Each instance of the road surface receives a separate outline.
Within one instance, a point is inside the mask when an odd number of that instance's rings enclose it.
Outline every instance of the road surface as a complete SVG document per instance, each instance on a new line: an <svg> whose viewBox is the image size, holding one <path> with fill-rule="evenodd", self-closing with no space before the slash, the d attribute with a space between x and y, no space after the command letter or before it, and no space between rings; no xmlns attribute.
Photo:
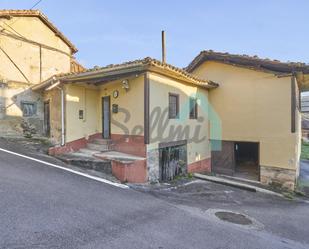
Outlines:
<svg viewBox="0 0 309 249"><path fill-rule="evenodd" d="M249 208L260 227L248 227L224 222L207 213L207 202L213 208L221 208L225 201L215 201L207 196L202 195L189 201L190 193L183 192L183 196L186 201L182 202L181 194L177 194L177 198L169 195L156 196L152 193L144 193L131 189L124 189L99 182L36 162L0 151L0 249L19 248L28 249L45 248L78 249L115 248L128 249L133 248L140 249L145 248L162 249L227 248L231 249L268 248L309 248L308 204L282 200L272 200L271 204L264 206L262 196L258 199L262 203L254 202ZM278 213L279 217L273 217L263 221L263 211L267 217L267 212ZM228 187L221 187L221 191L229 192ZM246 193L251 199L254 193ZM229 202L226 202L225 209L229 208Z"/></svg>

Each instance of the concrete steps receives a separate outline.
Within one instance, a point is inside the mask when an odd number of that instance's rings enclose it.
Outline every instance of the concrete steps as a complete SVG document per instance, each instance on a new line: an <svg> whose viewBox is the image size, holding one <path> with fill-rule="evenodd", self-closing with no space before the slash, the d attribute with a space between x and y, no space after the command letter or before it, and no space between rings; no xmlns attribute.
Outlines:
<svg viewBox="0 0 309 249"><path fill-rule="evenodd" d="M108 139L94 139L87 143L86 148L82 148L75 152L64 154L56 156L61 160L68 164L81 168L88 170L92 170L102 172L109 175L112 175L112 161L108 158L99 158L94 156L97 154L101 154L105 152L110 153L113 145L112 140Z"/></svg>
<svg viewBox="0 0 309 249"><path fill-rule="evenodd" d="M94 140L88 143L87 144L86 148L90 150L94 150L96 151L103 152L112 150L113 145L112 140L108 139L94 139Z"/></svg>
<svg viewBox="0 0 309 249"><path fill-rule="evenodd" d="M85 148L92 150L102 151L106 151L110 150L108 145L105 145L93 143L87 143L87 147Z"/></svg>
<svg viewBox="0 0 309 249"><path fill-rule="evenodd" d="M79 153L86 155L84 156L86 156L90 157L94 155L95 154L101 153L101 151L97 150L95 150L87 148L82 148L78 151L76 152Z"/></svg>
<svg viewBox="0 0 309 249"><path fill-rule="evenodd" d="M70 165L76 166L80 168L102 172L106 174L112 174L112 169L111 160L105 160L99 159L89 156L80 152L65 154L64 154L57 156L57 158Z"/></svg>
<svg viewBox="0 0 309 249"><path fill-rule="evenodd" d="M92 143L106 145L111 145L112 144L112 140L111 139L107 139L97 138L93 140Z"/></svg>

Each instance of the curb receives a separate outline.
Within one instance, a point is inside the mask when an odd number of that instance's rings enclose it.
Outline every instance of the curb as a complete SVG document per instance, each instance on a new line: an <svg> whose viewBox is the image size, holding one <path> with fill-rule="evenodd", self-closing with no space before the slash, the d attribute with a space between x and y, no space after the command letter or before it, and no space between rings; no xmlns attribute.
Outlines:
<svg viewBox="0 0 309 249"><path fill-rule="evenodd" d="M241 183L234 181L218 177L205 175L197 173L194 173L193 176L199 179L205 180L220 184L229 186L234 187L252 192L258 192L272 195L280 197L284 197L283 195L269 190L258 187L243 183Z"/></svg>
<svg viewBox="0 0 309 249"><path fill-rule="evenodd" d="M103 183L108 184L112 186L124 189L129 189L129 186L124 184L118 183L113 182L106 179L101 178L96 176L94 176L71 169L58 165L51 163L35 158L21 154L8 150L1 148L0 147L0 151L3 152L16 156L30 160L42 164L65 171L90 179Z"/></svg>

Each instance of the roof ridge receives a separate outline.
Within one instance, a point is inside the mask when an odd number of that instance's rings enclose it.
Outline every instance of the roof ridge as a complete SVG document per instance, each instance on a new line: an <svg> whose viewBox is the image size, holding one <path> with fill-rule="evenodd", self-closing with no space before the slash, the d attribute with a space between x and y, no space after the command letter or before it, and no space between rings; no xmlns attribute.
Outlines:
<svg viewBox="0 0 309 249"><path fill-rule="evenodd" d="M289 62L291 61L284 62L276 59L262 58L256 55L238 54L233 54L226 52L219 52L211 50L202 50L191 62L188 66L184 68L187 72L191 72L204 61L208 60L217 61L223 62L223 63L240 65L253 67L257 68L262 68L266 70L272 71L285 72L291 72L295 70L295 69L299 70L303 70L309 73L309 64L301 62Z"/></svg>
<svg viewBox="0 0 309 249"><path fill-rule="evenodd" d="M266 58L268 57L263 58L257 55L240 54L236 54L227 52L223 52L211 50L202 50L201 53L206 54L219 54L223 56L230 56L241 57L248 58L252 59L261 60L272 62L282 63L295 64L308 65L308 63L300 62L287 61L283 61L276 59Z"/></svg>
<svg viewBox="0 0 309 249"><path fill-rule="evenodd" d="M168 63L164 63L158 59L152 58L148 56L142 59L138 59L121 63L115 64L109 64L105 66L101 67L94 67L86 70L83 72L89 72L98 71L110 68L115 68L128 65L129 66L134 64L138 64L140 63L146 65L150 65L159 66L163 68L171 70L181 74L184 76L193 80L206 82L212 84L213 82L209 80L205 80L195 76L192 74L181 68L180 68ZM75 74L73 73L69 73L69 75Z"/></svg>
<svg viewBox="0 0 309 249"><path fill-rule="evenodd" d="M209 86L212 87L216 87L219 85L218 84L210 80L201 79L182 69L174 66L170 64L164 63L159 60L150 57L146 57L144 58L126 62L119 64L110 64L106 66L102 67L96 67L89 69L86 70L82 72L77 72L61 73L53 76L48 79L48 80L53 78L54 77L60 79L64 79L67 77L73 76L82 75L86 73L97 72L113 69L117 70L120 69L124 69L127 65L127 67L134 66L135 63L136 65L137 66L146 65L164 69L182 76L184 78L197 85L203 86L204 84Z"/></svg>

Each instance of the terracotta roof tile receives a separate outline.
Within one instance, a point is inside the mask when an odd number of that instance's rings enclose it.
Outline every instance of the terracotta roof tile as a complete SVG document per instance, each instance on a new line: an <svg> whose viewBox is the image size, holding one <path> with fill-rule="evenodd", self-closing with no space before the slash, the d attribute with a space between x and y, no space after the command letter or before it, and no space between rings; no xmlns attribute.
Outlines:
<svg viewBox="0 0 309 249"><path fill-rule="evenodd" d="M218 52L211 50L207 50L205 51L201 51L199 55L195 57L193 61L185 68L186 71L191 72L201 64L206 61L216 61L228 64L237 65L256 69L261 70L265 70L282 73L290 73L300 71L304 73L309 73L309 65L301 62L282 62L278 60L272 60L268 58L261 58L256 55L250 56L245 54L241 55L237 54L233 54Z"/></svg>
<svg viewBox="0 0 309 249"><path fill-rule="evenodd" d="M91 72L122 69L128 67L144 65L147 66L154 66L177 74L197 84L198 85L203 85L207 84L214 87L218 86L218 84L208 80L204 80L197 77L189 73L183 69L176 67L170 64L164 63L158 60L148 57L145 58L126 62L119 64L112 64L102 67L95 67L91 69L86 70L80 74ZM74 75L78 75L78 73L69 73L62 75L61 78Z"/></svg>
<svg viewBox="0 0 309 249"><path fill-rule="evenodd" d="M112 64L102 67L95 67L91 69L88 69L82 72L61 73L53 76L41 83L40 85L45 85L49 81L53 79L56 80L65 80L67 81L72 79L77 76L81 77L87 75L89 76L89 73L96 73L100 72L105 73L124 69L129 68L133 68L135 67L140 68L146 65L146 69L151 66L164 70L168 74L174 74L191 83L198 86L212 88L218 87L218 84L212 81L208 80L204 80L197 77L180 68L174 66L166 63L162 63L161 61L147 57L145 58L132 61L125 62L120 64ZM34 88L40 88L37 84Z"/></svg>

